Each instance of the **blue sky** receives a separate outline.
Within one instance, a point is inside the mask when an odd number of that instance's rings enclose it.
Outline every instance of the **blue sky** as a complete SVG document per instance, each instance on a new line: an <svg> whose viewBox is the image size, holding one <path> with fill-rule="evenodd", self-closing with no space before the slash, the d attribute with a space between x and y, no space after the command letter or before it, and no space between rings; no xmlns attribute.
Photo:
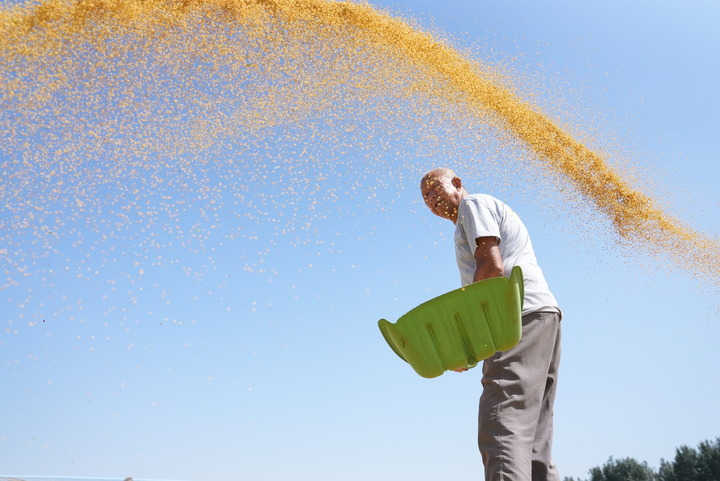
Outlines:
<svg viewBox="0 0 720 481"><path fill-rule="evenodd" d="M278 236L277 221L284 209L272 203L268 219L251 223L252 234L215 244L198 253L165 236L167 262L133 261L132 254L109 261L68 241L67 254L50 256L18 285L2 291L0 346L1 412L5 413L0 439L0 474L95 476L205 480L431 480L482 475L475 442L480 370L428 380L416 376L385 344L375 324L381 316L393 321L420 302L458 286L451 242L452 225L426 213L417 193L417 174L448 160L424 157L402 167L403 175L373 182L369 173L358 183L365 192L342 196L299 235ZM507 170L520 170L509 185L476 167L471 154L453 158L469 189L494 194L508 202L526 221L545 274L564 311L564 350L556 412L555 457L563 476L582 476L611 457L633 457L655 466L683 443L692 446L720 435L719 302L717 290L706 289L682 266L667 265L668 260L622 248L597 215L565 205L561 193L537 189L512 157L507 159ZM720 126L720 94L717 90L720 7L711 2L584 2L386 1L371 3L445 33L456 46L520 74L522 90L544 94L536 100L605 150L624 153L612 160L636 172L649 193L669 211L701 232L719 237L720 203L717 133ZM68 258L87 276L63 276ZM120 239L114 240L118 252L134 248Z"/></svg>

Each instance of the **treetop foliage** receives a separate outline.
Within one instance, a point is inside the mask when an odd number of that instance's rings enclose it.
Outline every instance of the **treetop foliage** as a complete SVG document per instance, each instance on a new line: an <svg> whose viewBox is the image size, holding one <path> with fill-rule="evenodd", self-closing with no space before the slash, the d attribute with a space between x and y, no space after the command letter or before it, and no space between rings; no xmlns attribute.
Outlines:
<svg viewBox="0 0 720 481"><path fill-rule="evenodd" d="M682 446L676 449L675 457L671 462L661 459L659 471L655 471L645 462L640 462L631 458L625 458L616 460L611 457L602 467L594 467L589 472L590 478L583 480L565 476L564 481L720 481L720 436L714 441L703 441L694 449L687 446Z"/></svg>

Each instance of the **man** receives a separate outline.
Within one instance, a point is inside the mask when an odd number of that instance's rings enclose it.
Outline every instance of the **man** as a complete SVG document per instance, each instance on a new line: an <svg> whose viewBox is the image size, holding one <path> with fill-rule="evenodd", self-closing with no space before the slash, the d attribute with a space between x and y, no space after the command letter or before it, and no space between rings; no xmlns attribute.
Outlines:
<svg viewBox="0 0 720 481"><path fill-rule="evenodd" d="M439 168L426 173L421 182L421 191L426 205L435 214L451 221L456 225L454 238L457 261L463 285L498 276L508 275L516 264L522 268L524 279L524 302L522 316L522 338L519 344L507 351L497 353L483 362L482 394L480 398L478 442L484 465L486 481L561 481L551 457L554 401L560 357L561 313L538 265L527 230L518 216L506 204L488 195L468 193L451 169Z"/></svg>

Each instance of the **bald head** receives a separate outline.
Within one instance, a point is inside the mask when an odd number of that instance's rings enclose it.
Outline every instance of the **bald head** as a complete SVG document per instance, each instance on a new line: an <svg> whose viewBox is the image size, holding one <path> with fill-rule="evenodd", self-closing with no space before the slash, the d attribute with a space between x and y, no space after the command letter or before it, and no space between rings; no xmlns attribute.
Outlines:
<svg viewBox="0 0 720 481"><path fill-rule="evenodd" d="M422 178L420 187L423 198L427 206L434 214L452 221L456 223L459 204L466 193L460 178L459 179L453 170L446 168L436 168L426 173Z"/></svg>
<svg viewBox="0 0 720 481"><path fill-rule="evenodd" d="M452 179L458 176L456 174L452 169L446 168L436 168L427 172L423 177L421 181L421 185L432 179Z"/></svg>

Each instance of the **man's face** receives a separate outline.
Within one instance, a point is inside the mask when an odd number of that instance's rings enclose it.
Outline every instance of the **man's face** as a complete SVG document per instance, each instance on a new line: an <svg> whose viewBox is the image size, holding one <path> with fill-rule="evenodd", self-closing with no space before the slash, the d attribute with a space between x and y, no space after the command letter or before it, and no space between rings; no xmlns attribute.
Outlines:
<svg viewBox="0 0 720 481"><path fill-rule="evenodd" d="M456 223L458 206L462 198L462 191L460 179L456 177L444 176L431 176L421 181L421 192L425 202L429 209L435 214Z"/></svg>

